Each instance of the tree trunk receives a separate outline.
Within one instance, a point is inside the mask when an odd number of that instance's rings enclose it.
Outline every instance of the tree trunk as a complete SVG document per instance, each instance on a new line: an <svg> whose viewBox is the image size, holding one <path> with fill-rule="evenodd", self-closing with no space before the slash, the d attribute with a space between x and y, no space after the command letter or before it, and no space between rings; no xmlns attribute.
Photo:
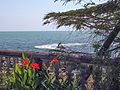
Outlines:
<svg viewBox="0 0 120 90"><path fill-rule="evenodd" d="M100 50L99 50L98 54L101 58L109 48L112 43L113 42L115 38L118 34L120 30L120 19L119 21L116 25L114 29L109 35L107 39L104 43Z"/></svg>

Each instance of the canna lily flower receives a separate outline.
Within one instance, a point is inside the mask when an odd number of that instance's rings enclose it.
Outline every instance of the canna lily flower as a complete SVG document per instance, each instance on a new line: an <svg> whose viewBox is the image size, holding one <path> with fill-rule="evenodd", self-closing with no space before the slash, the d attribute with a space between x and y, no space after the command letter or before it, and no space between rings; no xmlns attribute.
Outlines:
<svg viewBox="0 0 120 90"><path fill-rule="evenodd" d="M39 69L39 64L35 63L31 63L33 64L30 64L30 68L33 69Z"/></svg>
<svg viewBox="0 0 120 90"><path fill-rule="evenodd" d="M57 63L59 61L58 58L54 57L56 58L53 58L52 62L55 63Z"/></svg>
<svg viewBox="0 0 120 90"><path fill-rule="evenodd" d="M29 64L29 60L26 58L27 59L22 59L23 64L25 67Z"/></svg>

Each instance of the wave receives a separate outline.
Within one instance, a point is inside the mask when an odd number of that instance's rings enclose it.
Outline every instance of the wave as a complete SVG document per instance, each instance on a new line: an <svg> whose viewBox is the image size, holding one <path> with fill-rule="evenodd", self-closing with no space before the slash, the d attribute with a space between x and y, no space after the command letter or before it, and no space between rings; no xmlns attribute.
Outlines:
<svg viewBox="0 0 120 90"><path fill-rule="evenodd" d="M52 44L48 44L44 45L34 46L34 48L45 49L56 49L56 48L58 45L58 43L54 43ZM66 44L61 44L65 47L69 47L76 46L88 45L88 43L68 43Z"/></svg>

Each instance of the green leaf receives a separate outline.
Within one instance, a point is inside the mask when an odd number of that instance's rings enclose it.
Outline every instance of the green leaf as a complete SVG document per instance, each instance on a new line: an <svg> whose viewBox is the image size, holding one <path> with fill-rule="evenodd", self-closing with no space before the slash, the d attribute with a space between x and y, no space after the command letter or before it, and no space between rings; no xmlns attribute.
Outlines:
<svg viewBox="0 0 120 90"><path fill-rule="evenodd" d="M15 83L15 75L14 75L10 77L9 76L10 83Z"/></svg>
<svg viewBox="0 0 120 90"><path fill-rule="evenodd" d="M23 73L22 72L17 63L15 67L15 72L19 74Z"/></svg>
<svg viewBox="0 0 120 90"><path fill-rule="evenodd" d="M21 84L22 78L18 73L15 73L15 78L16 82L20 82Z"/></svg>
<svg viewBox="0 0 120 90"><path fill-rule="evenodd" d="M32 76L32 72L30 68L28 68L28 77L32 78L33 74Z"/></svg>
<svg viewBox="0 0 120 90"><path fill-rule="evenodd" d="M26 84L27 77L27 73L25 69L24 71L24 75L23 80L23 84Z"/></svg>
<svg viewBox="0 0 120 90"><path fill-rule="evenodd" d="M22 58L25 59L27 58L27 56L23 51L22 56Z"/></svg>
<svg viewBox="0 0 120 90"><path fill-rule="evenodd" d="M53 84L56 78L53 76L50 80L51 83Z"/></svg>
<svg viewBox="0 0 120 90"><path fill-rule="evenodd" d="M29 59L30 64L34 61L31 59Z"/></svg>

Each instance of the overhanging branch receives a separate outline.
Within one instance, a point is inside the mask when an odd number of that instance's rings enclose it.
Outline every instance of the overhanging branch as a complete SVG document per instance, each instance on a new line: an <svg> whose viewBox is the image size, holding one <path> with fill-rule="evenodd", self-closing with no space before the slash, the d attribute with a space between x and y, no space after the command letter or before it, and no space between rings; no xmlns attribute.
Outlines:
<svg viewBox="0 0 120 90"><path fill-rule="evenodd" d="M103 56L105 53L107 51L114 40L116 36L117 36L120 31L120 19L119 21L116 25L114 29L109 35L107 39L104 43L100 50L99 50L98 54L99 56Z"/></svg>

